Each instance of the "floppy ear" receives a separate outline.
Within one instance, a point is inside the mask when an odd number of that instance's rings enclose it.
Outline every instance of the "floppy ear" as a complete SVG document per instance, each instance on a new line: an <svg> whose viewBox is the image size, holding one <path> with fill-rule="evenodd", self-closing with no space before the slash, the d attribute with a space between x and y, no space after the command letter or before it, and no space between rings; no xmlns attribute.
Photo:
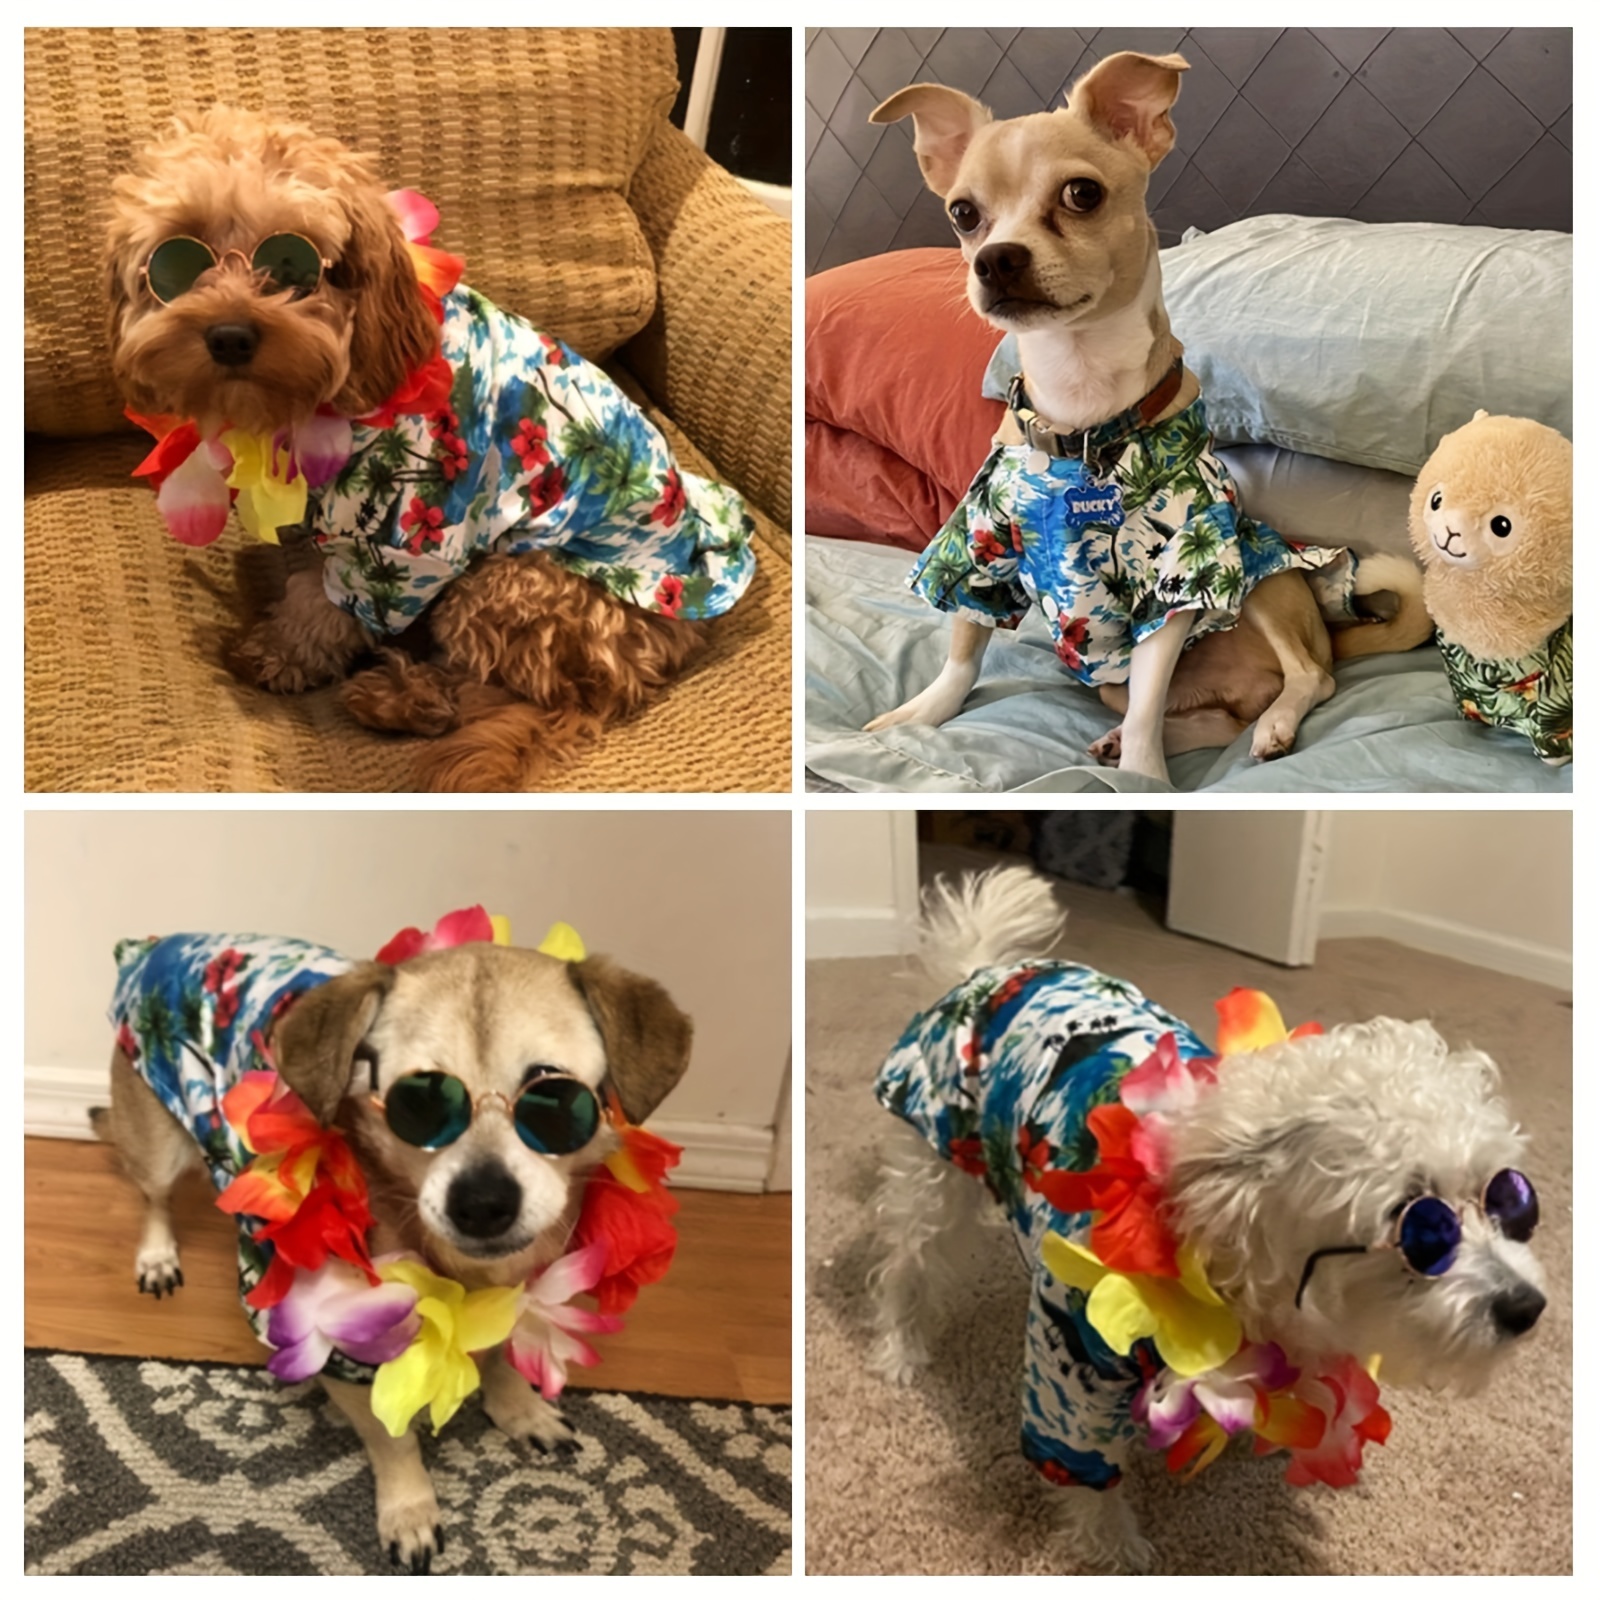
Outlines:
<svg viewBox="0 0 1600 1600"><path fill-rule="evenodd" d="M355 1052L378 1013L382 1000L394 983L395 969L378 963L365 963L302 994L273 1026L272 1047L278 1074L324 1124L331 1122L350 1084Z"/></svg>
<svg viewBox="0 0 1600 1600"><path fill-rule="evenodd" d="M363 186L344 197L352 232L330 280L355 298L348 381L332 403L339 412L358 416L379 406L399 387L409 370L430 359L439 350L439 329L421 293L397 218L383 194Z"/></svg>
<svg viewBox="0 0 1600 1600"><path fill-rule="evenodd" d="M1133 52L1120 52L1106 58L1078 81L1069 92L1068 111L1084 118L1113 140L1131 140L1153 169L1173 147L1176 135L1169 113L1178 96L1183 73L1189 65L1180 55L1153 57Z"/></svg>
<svg viewBox="0 0 1600 1600"><path fill-rule="evenodd" d="M660 984L622 969L606 957L598 956L568 965L568 972L587 1004L602 1037L610 1078L629 1123L642 1123L677 1083L688 1066L693 1025Z"/></svg>
<svg viewBox="0 0 1600 1600"><path fill-rule="evenodd" d="M886 125L912 115L915 129L914 148L921 170L930 190L941 198L948 194L973 134L992 120L992 112L965 93L942 85L918 84L899 91L872 111L869 122Z"/></svg>

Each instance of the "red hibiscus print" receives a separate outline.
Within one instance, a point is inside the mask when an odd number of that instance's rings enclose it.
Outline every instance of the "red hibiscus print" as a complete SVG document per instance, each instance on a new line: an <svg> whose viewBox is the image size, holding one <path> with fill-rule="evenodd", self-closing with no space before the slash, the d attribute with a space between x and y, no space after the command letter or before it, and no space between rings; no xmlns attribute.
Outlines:
<svg viewBox="0 0 1600 1600"><path fill-rule="evenodd" d="M511 448L518 458L524 472L534 474L549 463L551 458L547 445L548 431L545 427L528 419L523 419L518 425L517 433L511 438Z"/></svg>
<svg viewBox="0 0 1600 1600"><path fill-rule="evenodd" d="M566 365L566 354L559 342L541 335L541 342L546 365L558 367Z"/></svg>
<svg viewBox="0 0 1600 1600"><path fill-rule="evenodd" d="M468 468L470 458L464 442L459 436L459 418L453 410L446 407L429 423L430 431L436 445L435 455L446 481L452 481Z"/></svg>
<svg viewBox="0 0 1600 1600"><path fill-rule="evenodd" d="M444 514L442 507L429 507L418 497L413 497L407 511L402 516L400 524L402 531L411 534L404 547L412 555L422 555L426 550L442 547L442 529Z"/></svg>
<svg viewBox="0 0 1600 1600"><path fill-rule="evenodd" d="M675 469L669 469L666 475L661 499L652 511L648 520L652 523L660 523L665 527L670 527L677 522L685 507L686 498L681 479Z"/></svg>
<svg viewBox="0 0 1600 1600"><path fill-rule="evenodd" d="M215 1027L220 1031L229 1027L238 1013L240 996L234 981L245 964L245 957L236 949L229 947L208 963L203 976L203 992L217 996L215 1011Z"/></svg>
<svg viewBox="0 0 1600 1600"><path fill-rule="evenodd" d="M676 617L680 612L683 600L684 585L682 579L676 576L669 575L661 579L655 591L654 600L656 609L666 615Z"/></svg>
<svg viewBox="0 0 1600 1600"><path fill-rule="evenodd" d="M948 1157L951 1163L960 1170L979 1177L987 1177L987 1165L983 1155L982 1140L976 1137L951 1139L948 1149Z"/></svg>
<svg viewBox="0 0 1600 1600"><path fill-rule="evenodd" d="M979 528L974 539L974 556L979 565L986 565L1022 552L1020 529L1014 524L1008 524L1002 529L991 527Z"/></svg>
<svg viewBox="0 0 1600 1600"><path fill-rule="evenodd" d="M129 1024L125 1020L117 1030L116 1041L117 1047L131 1064L139 1059L139 1049L137 1040Z"/></svg>
<svg viewBox="0 0 1600 1600"><path fill-rule="evenodd" d="M557 506L565 494L567 485L564 475L559 467L550 466L525 486L531 516L540 516Z"/></svg>
<svg viewBox="0 0 1600 1600"><path fill-rule="evenodd" d="M1083 667L1083 660L1078 647L1086 641L1088 630L1088 619L1077 618L1061 628L1055 647L1058 657L1069 667L1077 669Z"/></svg>

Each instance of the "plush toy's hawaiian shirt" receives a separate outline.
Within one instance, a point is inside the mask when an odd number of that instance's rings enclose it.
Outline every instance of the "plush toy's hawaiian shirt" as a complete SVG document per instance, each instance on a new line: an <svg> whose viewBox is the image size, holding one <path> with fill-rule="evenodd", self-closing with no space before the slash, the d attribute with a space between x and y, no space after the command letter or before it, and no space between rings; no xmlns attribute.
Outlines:
<svg viewBox="0 0 1600 1600"><path fill-rule="evenodd" d="M306 518L325 558L324 581L329 598L375 633L400 633L476 558L491 551L517 554L538 550L621 599L645 609L685 619L710 619L728 610L746 590L754 570L751 521L737 492L677 469L663 436L602 370L467 288L445 295L442 352L454 373L449 411L431 416L402 415L386 426L354 425L351 457L330 483L311 494Z"/></svg>
<svg viewBox="0 0 1600 1600"><path fill-rule="evenodd" d="M1535 651L1515 659L1488 660L1475 656L1440 633L1437 644L1461 715L1469 720L1510 729L1528 737L1539 756L1553 766L1572 760L1573 672L1572 627L1570 619Z"/></svg>
<svg viewBox="0 0 1600 1600"><path fill-rule="evenodd" d="M1264 579L1284 570L1303 570L1329 620L1353 620L1355 558L1350 551L1290 545L1278 532L1238 511L1236 485L1213 452L1202 400L1197 400L1175 416L1124 436L1088 437L1092 472L1081 459L1051 457L1025 444L997 446L984 463L959 506L916 563L907 585L941 610L965 613L988 626L1016 627L1036 602L1050 625L1057 655L1077 681L1096 687L1127 682L1131 649L1176 611L1195 611L1187 642L1236 624L1245 596Z"/></svg>
<svg viewBox="0 0 1600 1600"><path fill-rule="evenodd" d="M252 1158L222 1114L221 1099L247 1071L273 1070L264 1044L274 1020L302 994L351 969L356 964L326 947L290 939L249 935L183 935L120 941L115 950L118 978L109 1014L119 1047L163 1104L197 1141L213 1184L220 1194ZM256 1285L269 1263L268 1246L255 1244L253 1219L239 1217L240 1298ZM368 1382L372 1371L335 1354L327 1370L333 1376ZM265 1341L266 1313L245 1307L257 1336Z"/></svg>
<svg viewBox="0 0 1600 1600"><path fill-rule="evenodd" d="M913 1021L880 1070L874 1089L881 1103L916 1129L943 1158L981 1179L1006 1212L1032 1280L1023 1399L1022 1454L1052 1481L1106 1490L1118 1483L1129 1444L1139 1434L1128 1407L1141 1381L1161 1364L1150 1344L1141 1341L1126 1357L1113 1353L1086 1320L1086 1294L1058 1282L1039 1261L1040 1242L1049 1230L1076 1240L1087 1237L1092 1217L1060 1213L1025 1181L1030 1166L1085 1171L1097 1164L1098 1149L1085 1121L1093 1107L1116 1102L1122 1077L1149 1057L1163 1035L1171 1032L1184 1059L1212 1054L1199 1037L1128 984L1077 964L1042 962L1015 968L984 968Z"/></svg>

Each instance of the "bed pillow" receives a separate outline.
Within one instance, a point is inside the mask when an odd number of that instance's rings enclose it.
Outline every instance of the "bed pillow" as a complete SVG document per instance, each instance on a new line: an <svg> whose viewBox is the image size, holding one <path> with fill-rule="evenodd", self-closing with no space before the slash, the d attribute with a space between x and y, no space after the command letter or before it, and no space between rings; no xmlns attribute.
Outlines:
<svg viewBox="0 0 1600 1600"><path fill-rule="evenodd" d="M1414 477L1444 434L1468 422L1478 408L1534 419L1572 437L1572 242L1570 234L1422 223L1370 224L1341 219L1270 215L1249 218L1206 235L1192 230L1183 243L1162 253L1165 301L1188 361L1201 379L1211 426L1219 443L1256 442ZM1000 394L1017 364L1009 338L995 354L985 392Z"/></svg>
<svg viewBox="0 0 1600 1600"><path fill-rule="evenodd" d="M985 458L1004 407L982 397L982 381L997 336L965 303L963 263L958 249L901 250L847 264L812 277L806 285L806 528L811 532L922 547L941 527Z"/></svg>

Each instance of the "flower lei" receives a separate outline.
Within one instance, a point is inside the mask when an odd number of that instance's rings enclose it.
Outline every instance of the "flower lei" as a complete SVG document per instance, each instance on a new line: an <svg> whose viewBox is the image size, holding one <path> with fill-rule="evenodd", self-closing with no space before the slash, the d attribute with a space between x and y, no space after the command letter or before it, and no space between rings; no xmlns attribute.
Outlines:
<svg viewBox="0 0 1600 1600"><path fill-rule="evenodd" d="M1219 1059L1182 1060L1171 1032L1120 1085L1120 1103L1095 1107L1086 1120L1099 1148L1100 1162L1087 1173L1046 1170L1044 1148L1023 1149L1025 1183L1063 1213L1094 1212L1088 1249L1052 1231L1042 1241L1042 1259L1055 1278L1087 1294L1087 1319L1114 1352L1127 1356L1139 1340L1150 1338L1163 1366L1146 1378L1132 1404L1133 1419L1145 1428L1151 1447L1166 1452L1169 1469L1192 1475L1211 1463L1236 1433L1254 1432L1256 1453L1288 1450L1287 1482L1347 1487L1357 1481L1365 1443L1384 1443L1391 1427L1375 1381L1353 1356L1345 1355L1314 1371L1292 1367L1278 1345L1248 1343L1234 1314L1212 1289L1192 1248L1174 1238L1162 1213L1162 1184L1170 1162L1170 1116L1188 1107L1216 1081ZM1263 993L1237 988L1219 1003L1219 1058L1322 1031L1314 1022L1287 1031L1276 1005Z"/></svg>
<svg viewBox="0 0 1600 1600"><path fill-rule="evenodd" d="M157 507L171 535L181 543L199 548L219 538L234 503L246 530L264 542L277 543L277 529L304 521L308 492L328 484L347 463L353 446L353 421L324 406L306 421L265 438L224 424L216 434L203 438L194 421L168 415L144 416L129 409L124 413L158 441L132 475L148 477L157 492ZM442 296L455 287L464 269L464 259L433 246L429 240L439 221L437 209L416 190L396 190L387 197L398 216L420 290L436 322L444 323ZM373 413L355 420L372 427L391 427L399 414L433 415L447 409L452 382L450 366L439 352L407 374L400 387Z"/></svg>
<svg viewBox="0 0 1600 1600"><path fill-rule="evenodd" d="M605 1113L621 1144L588 1180L569 1251L520 1286L469 1290L407 1254L370 1257L366 1241L373 1224L362 1174L342 1132L322 1125L275 1071L247 1072L223 1098L223 1113L253 1158L216 1201L225 1212L260 1219L254 1238L272 1246L271 1262L245 1303L268 1314L269 1371L289 1382L320 1373L334 1351L375 1368L372 1410L392 1436L400 1437L425 1405L437 1431L481 1382L473 1353L503 1346L512 1365L551 1401L561 1395L569 1365L594 1366L601 1358L581 1335L618 1332L641 1287L663 1277L674 1254L677 1201L664 1188L666 1173L679 1162L681 1147L628 1123L613 1092ZM408 928L386 944L377 959L393 964L431 950L477 941L510 944L509 924L475 907L443 917L430 934ZM565 961L584 959L583 942L569 925L557 923L538 948ZM595 1297L597 1312L569 1304L578 1293ZM268 1060L266 1041L257 1035L257 1050Z"/></svg>

